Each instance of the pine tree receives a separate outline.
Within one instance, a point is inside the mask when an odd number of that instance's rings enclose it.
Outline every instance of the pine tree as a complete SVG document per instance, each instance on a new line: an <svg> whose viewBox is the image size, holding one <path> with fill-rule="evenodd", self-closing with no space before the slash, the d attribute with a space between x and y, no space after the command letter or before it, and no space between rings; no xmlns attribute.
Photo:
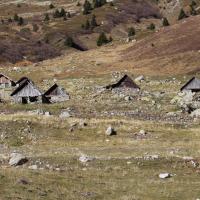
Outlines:
<svg viewBox="0 0 200 200"><path fill-rule="evenodd" d="M76 7L77 5L78 7L82 5L81 4L78 0Z"/></svg>
<svg viewBox="0 0 200 200"><path fill-rule="evenodd" d="M14 21L18 21L19 19L19 17L16 13L14 16Z"/></svg>
<svg viewBox="0 0 200 200"><path fill-rule="evenodd" d="M169 26L170 25L168 19L167 18L163 18L162 24L164 25L162 26Z"/></svg>
<svg viewBox="0 0 200 200"><path fill-rule="evenodd" d="M12 18L8 18L8 23L12 23Z"/></svg>
<svg viewBox="0 0 200 200"><path fill-rule="evenodd" d="M128 30L128 37L130 37L134 36L136 32L135 33L135 28L134 27L130 27Z"/></svg>
<svg viewBox="0 0 200 200"><path fill-rule="evenodd" d="M53 4L50 4L49 7L51 9L55 8Z"/></svg>
<svg viewBox="0 0 200 200"><path fill-rule="evenodd" d="M197 11L195 9L193 5L190 5L190 14L194 16L197 15Z"/></svg>
<svg viewBox="0 0 200 200"><path fill-rule="evenodd" d="M49 21L50 20L49 15L50 14L46 13L44 19L44 21Z"/></svg>
<svg viewBox="0 0 200 200"><path fill-rule="evenodd" d="M102 32L99 36L97 40L97 46L102 46L103 44L107 44L109 42L104 32Z"/></svg>
<svg viewBox="0 0 200 200"><path fill-rule="evenodd" d="M22 26L24 23L24 19L21 17L19 17L18 24L20 26Z"/></svg>
<svg viewBox="0 0 200 200"><path fill-rule="evenodd" d="M72 37L67 37L64 43L66 45L64 46L73 47L74 44L73 39Z"/></svg>
<svg viewBox="0 0 200 200"><path fill-rule="evenodd" d="M110 36L108 40L110 42L114 41L113 40L112 36Z"/></svg>
<svg viewBox="0 0 200 200"><path fill-rule="evenodd" d="M181 20L188 17L184 11L185 10L181 9L178 17L178 20Z"/></svg>
<svg viewBox="0 0 200 200"><path fill-rule="evenodd" d="M68 19L69 18L71 18L71 13L69 11L67 14Z"/></svg>
<svg viewBox="0 0 200 200"><path fill-rule="evenodd" d="M64 8L62 8L60 12L60 17L66 17L66 12Z"/></svg>
<svg viewBox="0 0 200 200"><path fill-rule="evenodd" d="M105 0L93 0L93 7L96 8L100 7L106 4L108 2Z"/></svg>
<svg viewBox="0 0 200 200"><path fill-rule="evenodd" d="M36 32L40 29L39 28L37 24L33 24L32 27L33 25L33 31Z"/></svg>
<svg viewBox="0 0 200 200"><path fill-rule="evenodd" d="M152 23L146 28L150 30L155 30L156 26L155 28L155 24Z"/></svg>
<svg viewBox="0 0 200 200"><path fill-rule="evenodd" d="M91 27L93 28L97 26L96 17L97 16L93 15L91 21Z"/></svg>
<svg viewBox="0 0 200 200"><path fill-rule="evenodd" d="M89 14L92 9L91 3L87 0L85 0L83 7L83 14L85 15Z"/></svg>
<svg viewBox="0 0 200 200"><path fill-rule="evenodd" d="M87 30L90 29L90 25L89 20L86 20L85 26L83 27Z"/></svg>
<svg viewBox="0 0 200 200"><path fill-rule="evenodd" d="M54 18L59 18L60 17L60 13L58 9L56 9L53 15Z"/></svg>
<svg viewBox="0 0 200 200"><path fill-rule="evenodd" d="M114 4L111 0L110 5L110 6L114 6Z"/></svg>

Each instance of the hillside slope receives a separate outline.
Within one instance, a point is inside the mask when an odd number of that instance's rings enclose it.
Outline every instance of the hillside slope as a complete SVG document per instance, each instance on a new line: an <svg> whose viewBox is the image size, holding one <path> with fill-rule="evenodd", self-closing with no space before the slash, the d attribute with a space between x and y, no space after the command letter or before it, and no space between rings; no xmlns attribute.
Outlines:
<svg viewBox="0 0 200 200"><path fill-rule="evenodd" d="M199 70L200 62L200 42L200 16L195 16L182 21L179 23L170 27L162 29L158 32L138 42L123 52L124 58L129 61L135 63L141 63L141 67L145 67L153 72L158 70L162 73L191 73Z"/></svg>

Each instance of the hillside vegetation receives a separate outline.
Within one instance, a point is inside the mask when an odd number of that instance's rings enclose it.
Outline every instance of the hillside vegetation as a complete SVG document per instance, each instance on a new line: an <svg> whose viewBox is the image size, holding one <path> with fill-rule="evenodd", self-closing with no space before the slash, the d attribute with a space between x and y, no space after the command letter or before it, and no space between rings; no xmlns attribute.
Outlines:
<svg viewBox="0 0 200 200"><path fill-rule="evenodd" d="M173 0L169 1L155 0L150 1L144 0L117 0L112 3L107 3L101 6L93 8L86 14L83 13L83 9L84 1L51 1L30 1L24 1L2 1L0 5L1 20L0 29L1 47L0 52L0 62L14 63L25 60L31 62L35 62L53 58L63 54L97 48L97 40L100 33L103 31L112 43L119 44L123 44L129 36L129 29L134 27L135 31L132 37L140 40L153 33L157 30L162 29L162 22L163 18L168 19L170 25L176 24L178 20L178 16L182 8L187 16L193 15L192 11L198 14L198 9L199 1L183 1ZM94 15L96 20L95 24L91 25ZM61 16L56 16L56 12L62 12ZM69 43L69 37L72 42ZM16 20L16 14L18 18Z"/></svg>

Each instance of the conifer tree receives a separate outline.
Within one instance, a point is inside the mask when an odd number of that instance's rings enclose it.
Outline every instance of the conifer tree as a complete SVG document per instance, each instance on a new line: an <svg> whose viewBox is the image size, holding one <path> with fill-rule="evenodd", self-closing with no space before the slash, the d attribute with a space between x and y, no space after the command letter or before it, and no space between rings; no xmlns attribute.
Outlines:
<svg viewBox="0 0 200 200"><path fill-rule="evenodd" d="M20 26L22 26L24 23L24 19L21 17L19 17L18 24Z"/></svg>
<svg viewBox="0 0 200 200"><path fill-rule="evenodd" d="M128 37L131 37L135 35L135 28L134 27L130 27L128 30Z"/></svg>
<svg viewBox="0 0 200 200"><path fill-rule="evenodd" d="M170 25L168 19L167 18L163 18L162 24L164 25L162 26L169 26Z"/></svg>
<svg viewBox="0 0 200 200"><path fill-rule="evenodd" d="M181 20L188 17L184 11L185 10L181 9L178 17L178 20Z"/></svg>
<svg viewBox="0 0 200 200"><path fill-rule="evenodd" d="M49 21L50 20L49 15L50 14L46 13L44 19L44 21Z"/></svg>
<svg viewBox="0 0 200 200"><path fill-rule="evenodd" d="M97 46L102 46L103 44L107 44L109 42L104 32L100 33L100 34L97 40Z"/></svg>
<svg viewBox="0 0 200 200"><path fill-rule="evenodd" d="M85 0L83 7L83 14L85 15L89 14L92 9L91 3L87 0Z"/></svg>
<svg viewBox="0 0 200 200"><path fill-rule="evenodd" d="M95 15L92 15L91 24L92 29L93 28L97 26L96 17Z"/></svg>
<svg viewBox="0 0 200 200"><path fill-rule="evenodd" d="M14 16L14 21L18 21L19 19L19 17L16 13Z"/></svg>

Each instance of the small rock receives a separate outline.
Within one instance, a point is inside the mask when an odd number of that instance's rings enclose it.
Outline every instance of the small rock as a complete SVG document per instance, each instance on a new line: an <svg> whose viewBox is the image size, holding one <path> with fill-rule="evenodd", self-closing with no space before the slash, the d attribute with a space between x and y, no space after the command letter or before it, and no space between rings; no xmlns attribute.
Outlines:
<svg viewBox="0 0 200 200"><path fill-rule="evenodd" d="M142 75L140 76L139 76L136 78L135 79L136 82L140 82L145 80L144 76Z"/></svg>
<svg viewBox="0 0 200 200"><path fill-rule="evenodd" d="M80 121L79 124L82 128L83 127L87 126L87 123L84 121Z"/></svg>
<svg viewBox="0 0 200 200"><path fill-rule="evenodd" d="M29 184L29 181L28 180L24 178L20 178L17 182L17 183L25 185Z"/></svg>
<svg viewBox="0 0 200 200"><path fill-rule="evenodd" d="M148 133L144 130L140 130L139 133L141 135L146 135Z"/></svg>
<svg viewBox="0 0 200 200"><path fill-rule="evenodd" d="M38 168L38 166L36 165L31 165L33 166L29 166L28 168L33 170L37 170Z"/></svg>
<svg viewBox="0 0 200 200"><path fill-rule="evenodd" d="M106 135L109 136L116 135L116 131L113 129L115 128L113 128L110 126L109 126L106 131Z"/></svg>
<svg viewBox="0 0 200 200"><path fill-rule="evenodd" d="M125 101L131 101L132 99L132 97L131 96L127 96L123 99L125 99Z"/></svg>
<svg viewBox="0 0 200 200"><path fill-rule="evenodd" d="M173 176L169 173L161 173L160 175L159 173L159 178L164 179L172 177Z"/></svg>
<svg viewBox="0 0 200 200"><path fill-rule="evenodd" d="M87 155L82 155L79 159L80 162L84 163L89 162L95 159L93 157L85 156Z"/></svg>
<svg viewBox="0 0 200 200"><path fill-rule="evenodd" d="M45 112L44 115L46 116L50 116L51 115L50 112Z"/></svg>
<svg viewBox="0 0 200 200"><path fill-rule="evenodd" d="M72 117L70 113L67 111L62 111L60 115L58 116L61 118L67 118Z"/></svg>
<svg viewBox="0 0 200 200"><path fill-rule="evenodd" d="M28 159L23 155L19 153L12 153L10 157L9 164L11 166L13 166L22 165L28 161Z"/></svg>

